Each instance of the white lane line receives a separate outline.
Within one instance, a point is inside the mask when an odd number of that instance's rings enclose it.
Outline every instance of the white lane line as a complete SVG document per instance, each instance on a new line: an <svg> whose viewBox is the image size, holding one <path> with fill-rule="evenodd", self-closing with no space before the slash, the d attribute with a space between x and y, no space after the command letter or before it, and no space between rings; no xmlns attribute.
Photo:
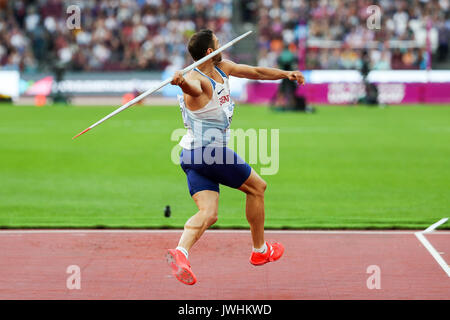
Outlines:
<svg viewBox="0 0 450 320"><path fill-rule="evenodd" d="M439 226L444 223L448 220L448 218L444 218L432 225L423 231L419 232L416 232L415 235L422 244L446 273L449 278L450 276L450 268L449 266L442 257L435 249L427 239L425 238L424 233L430 233L436 229Z"/></svg>
<svg viewBox="0 0 450 320"><path fill-rule="evenodd" d="M181 233L184 229L30 229L15 229L17 230L6 229L0 230L0 235L17 234L54 234L52 233L71 234L98 233L155 233L159 234L170 233ZM411 235L417 233L416 231L398 230L265 230L265 234L356 234L360 235L393 234L400 234ZM236 230L228 229L221 229L217 230L213 229L214 230L207 230L206 233L231 233L229 234L244 233L249 234L251 230L244 230L240 229ZM436 235L450 235L450 231L440 231L433 233Z"/></svg>
<svg viewBox="0 0 450 320"><path fill-rule="evenodd" d="M423 233L428 233L433 231L438 227L448 221L448 218L444 218L440 220L423 231Z"/></svg>
<svg viewBox="0 0 450 320"><path fill-rule="evenodd" d="M418 232L414 234L416 235L416 236L437 262L448 276L449 278L450 276L450 268L445 261L441 256L434 248L424 236L422 232Z"/></svg>

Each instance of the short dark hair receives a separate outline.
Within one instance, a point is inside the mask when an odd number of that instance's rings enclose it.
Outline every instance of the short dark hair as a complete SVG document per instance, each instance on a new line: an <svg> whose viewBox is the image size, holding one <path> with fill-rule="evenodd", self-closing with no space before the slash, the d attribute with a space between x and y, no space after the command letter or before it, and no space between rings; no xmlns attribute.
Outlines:
<svg viewBox="0 0 450 320"><path fill-rule="evenodd" d="M214 48L213 31L208 29L203 29L191 36L188 45L188 50L194 60L195 61L199 60L205 56L208 48Z"/></svg>

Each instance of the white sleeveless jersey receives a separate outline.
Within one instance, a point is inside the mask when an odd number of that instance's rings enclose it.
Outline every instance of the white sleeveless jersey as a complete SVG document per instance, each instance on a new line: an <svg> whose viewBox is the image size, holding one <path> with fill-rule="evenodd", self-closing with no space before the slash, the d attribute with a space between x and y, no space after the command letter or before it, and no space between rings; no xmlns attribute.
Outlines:
<svg viewBox="0 0 450 320"><path fill-rule="evenodd" d="M189 110L186 106L183 95L178 95L178 98L185 128L187 129L187 133L184 135L179 144L182 148L190 150L195 148L208 146L215 147L221 147L227 145L229 138L229 129L232 119L234 108L234 103L231 99L230 94L229 80L225 73L217 67L214 69L219 73L223 80L223 84L215 81L196 68L194 70L200 73L211 81L213 89L211 100L201 109L194 111Z"/></svg>

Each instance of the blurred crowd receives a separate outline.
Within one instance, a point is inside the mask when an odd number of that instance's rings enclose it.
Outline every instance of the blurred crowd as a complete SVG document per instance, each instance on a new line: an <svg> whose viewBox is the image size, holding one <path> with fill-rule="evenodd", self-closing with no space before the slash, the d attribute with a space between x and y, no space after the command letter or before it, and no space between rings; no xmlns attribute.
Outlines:
<svg viewBox="0 0 450 320"><path fill-rule="evenodd" d="M61 65L70 70L84 70L88 71L103 70L164 70L168 64L185 65L191 61L186 49L187 40L197 29L208 28L215 30L220 41L225 42L233 37L230 20L232 9L232 0L81 0L0 0L0 65L18 65L21 71L30 72L41 70L50 70L57 65ZM77 21L71 17L76 11L65 12L70 5L77 5L80 9L81 28L69 29L66 21L70 18L70 25Z"/></svg>
<svg viewBox="0 0 450 320"><path fill-rule="evenodd" d="M303 48L301 40L307 36L308 44L305 52L300 52L300 56L304 56L303 67L307 69L349 69L360 68L362 63L362 53L365 47L369 48L370 64L372 69L424 69L427 65L427 22L430 29L429 34L430 46L437 60L444 61L449 58L448 51L450 32L450 0L254 0L257 4L247 20L257 22L259 29L259 46L260 50L259 65L276 66L279 54L287 44L290 50L298 54L297 50ZM368 29L367 21L374 12L367 7L377 5L380 13L379 28Z"/></svg>
<svg viewBox="0 0 450 320"><path fill-rule="evenodd" d="M370 67L376 69L410 69L427 68L427 23L431 23L430 42L437 59L442 62L448 59L448 41L450 37L450 0L249 0L243 1L217 0L0 0L0 66L15 65L25 72L48 70L59 64L71 70L163 70L171 63L179 67L189 64L191 60L186 50L186 43L192 33L202 28L209 28L215 31L222 44L234 38L231 20L239 9L243 20L255 24L258 30L258 64L264 66L276 66L281 52L286 48L301 58L301 67L308 69L352 69L361 67L363 48L369 47ZM80 7L81 29L69 29L66 21L71 15L65 10L72 5ZM381 11L380 29L367 28L367 20L371 13L366 10L371 5L377 5Z"/></svg>

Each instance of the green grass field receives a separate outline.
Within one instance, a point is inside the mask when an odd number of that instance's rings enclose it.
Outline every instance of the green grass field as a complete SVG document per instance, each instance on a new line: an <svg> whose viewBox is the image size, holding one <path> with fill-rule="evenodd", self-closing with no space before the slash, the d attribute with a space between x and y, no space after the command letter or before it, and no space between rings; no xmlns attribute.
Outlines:
<svg viewBox="0 0 450 320"><path fill-rule="evenodd" d="M357 107L319 107L317 114L306 114L272 111L264 107L240 106L235 111L232 128L280 129L280 160L278 174L262 177L269 183L266 195L266 227L271 228L402 228L423 229L441 218L450 216L450 106L406 106L381 108ZM39 108L2 105L0 109L0 227L16 228L21 227L124 227L129 228L182 227L187 218L197 211L189 195L183 171L169 159L171 152L177 142L170 140L173 130L183 127L179 107L132 107L75 140L70 138L117 107L76 107L50 106ZM249 227L245 218L245 197L243 193L221 186L218 228ZM171 218L165 218L163 212L166 205L171 205L172 213ZM254 165L258 173L261 166ZM450 228L448 222L443 228Z"/></svg>

